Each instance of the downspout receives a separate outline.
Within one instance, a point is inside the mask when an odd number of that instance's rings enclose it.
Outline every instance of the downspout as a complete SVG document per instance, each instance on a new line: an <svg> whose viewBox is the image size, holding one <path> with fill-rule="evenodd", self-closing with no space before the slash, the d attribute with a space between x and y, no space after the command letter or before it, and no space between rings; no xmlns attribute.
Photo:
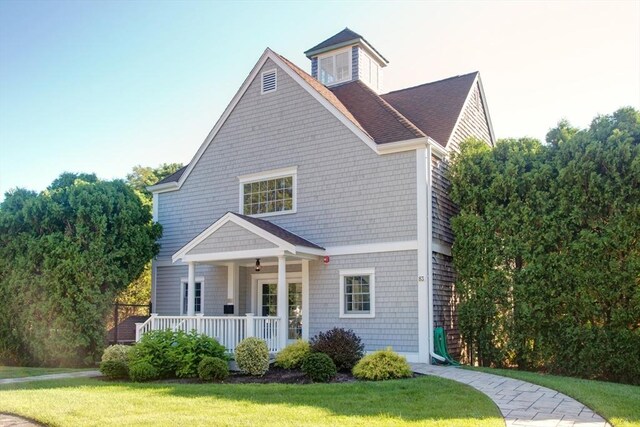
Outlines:
<svg viewBox="0 0 640 427"><path fill-rule="evenodd" d="M432 223L433 219L432 210L432 147L428 143L426 152L427 154L426 162L427 178L427 274L428 296L428 330L429 352L430 357L441 362L446 362L446 359L436 354L434 348L434 318L433 313L434 309L433 296L433 236Z"/></svg>

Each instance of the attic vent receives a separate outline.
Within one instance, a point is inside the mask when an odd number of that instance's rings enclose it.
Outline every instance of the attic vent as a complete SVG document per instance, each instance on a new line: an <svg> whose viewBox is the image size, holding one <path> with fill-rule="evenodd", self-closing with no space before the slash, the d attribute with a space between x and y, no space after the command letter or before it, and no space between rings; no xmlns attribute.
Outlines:
<svg viewBox="0 0 640 427"><path fill-rule="evenodd" d="M275 91L277 87L277 73L276 68L272 70L266 71L262 73L262 88L261 93L263 94Z"/></svg>

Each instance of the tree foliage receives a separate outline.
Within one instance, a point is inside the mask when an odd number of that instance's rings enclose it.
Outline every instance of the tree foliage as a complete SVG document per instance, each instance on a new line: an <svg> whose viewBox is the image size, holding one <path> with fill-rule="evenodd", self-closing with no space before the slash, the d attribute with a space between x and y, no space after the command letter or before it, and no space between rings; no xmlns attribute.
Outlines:
<svg viewBox="0 0 640 427"><path fill-rule="evenodd" d="M0 299L2 306L0 313L0 359L12 362L48 365L70 365L89 364L99 359L105 338L104 319L116 294L141 274L146 264L159 250L156 241L161 235L160 225L152 224L150 210L143 205L140 199L124 181L100 181L93 175L64 173L53 182L49 188L40 194L20 189L7 193L0 207Z"/></svg>
<svg viewBox="0 0 640 427"><path fill-rule="evenodd" d="M611 115L597 117L588 129L578 131L564 121L547 134L547 145L531 139L500 140L493 149L475 139L464 143L451 168L452 198L460 206L460 213L451 221L456 239L453 252L458 279L460 328L472 356L482 365L515 366L524 369L543 369L562 374L640 383L640 156L640 112L624 107Z"/></svg>

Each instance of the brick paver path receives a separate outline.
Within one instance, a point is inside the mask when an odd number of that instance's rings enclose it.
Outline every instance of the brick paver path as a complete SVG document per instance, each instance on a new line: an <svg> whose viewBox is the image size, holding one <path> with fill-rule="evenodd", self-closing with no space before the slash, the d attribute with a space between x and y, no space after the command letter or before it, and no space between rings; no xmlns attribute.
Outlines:
<svg viewBox="0 0 640 427"><path fill-rule="evenodd" d="M564 427L568 426L585 427L612 427L603 418L576 400L554 390L520 380L469 370L452 367L445 367L422 364L411 364L414 371L421 374L433 375L457 381L471 386L482 392L492 399L501 411L507 427Z"/></svg>

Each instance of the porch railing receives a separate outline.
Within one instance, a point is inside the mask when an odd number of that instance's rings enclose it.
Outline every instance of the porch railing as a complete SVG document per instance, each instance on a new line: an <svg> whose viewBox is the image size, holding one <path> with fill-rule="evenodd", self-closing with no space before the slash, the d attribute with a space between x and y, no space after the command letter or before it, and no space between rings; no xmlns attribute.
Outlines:
<svg viewBox="0 0 640 427"><path fill-rule="evenodd" d="M260 317L249 314L245 316L205 316L201 315L191 316L160 316L153 314L145 322L136 324L136 343L145 333L155 330L168 330L189 332L194 331L214 338L220 343L231 353L235 352L238 343L247 337L256 337L265 340L270 352L279 352L278 328L280 320L278 317Z"/></svg>

